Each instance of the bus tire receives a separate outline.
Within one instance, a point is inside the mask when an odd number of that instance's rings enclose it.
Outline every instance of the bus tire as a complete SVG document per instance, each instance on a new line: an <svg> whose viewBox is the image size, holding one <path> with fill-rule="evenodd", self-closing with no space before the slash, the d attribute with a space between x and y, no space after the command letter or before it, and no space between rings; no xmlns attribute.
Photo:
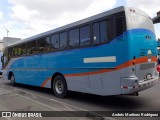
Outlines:
<svg viewBox="0 0 160 120"><path fill-rule="evenodd" d="M10 77L11 85L14 86L16 84L14 74L12 73Z"/></svg>
<svg viewBox="0 0 160 120"><path fill-rule="evenodd" d="M52 88L54 93L56 97L63 98L67 96L67 86L66 81L63 76L59 75L57 75L54 79L53 83L53 87Z"/></svg>

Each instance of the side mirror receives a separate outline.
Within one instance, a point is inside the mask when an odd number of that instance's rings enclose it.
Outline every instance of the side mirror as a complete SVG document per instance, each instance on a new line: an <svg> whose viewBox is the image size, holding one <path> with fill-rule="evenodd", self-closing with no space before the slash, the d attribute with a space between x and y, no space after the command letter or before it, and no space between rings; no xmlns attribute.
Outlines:
<svg viewBox="0 0 160 120"><path fill-rule="evenodd" d="M155 24L160 23L160 16L157 16L152 19L154 25Z"/></svg>
<svg viewBox="0 0 160 120"><path fill-rule="evenodd" d="M157 11L157 16L152 19L153 23L153 24L160 23L160 10L158 13Z"/></svg>

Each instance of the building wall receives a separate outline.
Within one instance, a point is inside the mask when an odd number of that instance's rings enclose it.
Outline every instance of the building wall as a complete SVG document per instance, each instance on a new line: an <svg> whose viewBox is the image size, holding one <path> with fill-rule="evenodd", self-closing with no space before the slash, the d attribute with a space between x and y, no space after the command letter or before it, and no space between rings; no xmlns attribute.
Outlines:
<svg viewBox="0 0 160 120"><path fill-rule="evenodd" d="M0 53L2 51L3 47L3 43L4 42L0 41Z"/></svg>
<svg viewBox="0 0 160 120"><path fill-rule="evenodd" d="M9 37L5 37L2 39L3 43L3 48L2 49L9 45L10 45L21 40L21 38L15 38Z"/></svg>

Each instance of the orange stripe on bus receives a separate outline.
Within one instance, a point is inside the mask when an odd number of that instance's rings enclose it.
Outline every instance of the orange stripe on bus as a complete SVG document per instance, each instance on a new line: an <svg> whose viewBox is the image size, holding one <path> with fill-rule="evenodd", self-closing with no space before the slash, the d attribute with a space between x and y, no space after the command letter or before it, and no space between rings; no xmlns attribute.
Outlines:
<svg viewBox="0 0 160 120"><path fill-rule="evenodd" d="M138 58L134 60L131 60L125 63L118 66L114 69L102 69L97 71L89 72L74 74L66 74L63 76L68 77L79 76L83 76L97 74L103 73L110 72L122 69L133 65L133 61L135 64L145 63L148 62L148 57L147 56L145 57ZM40 86L44 87L47 83L47 82L51 80L51 77L47 79L42 83L42 85ZM156 57L152 57L151 60L152 62L156 62L157 60L157 58Z"/></svg>
<svg viewBox="0 0 160 120"><path fill-rule="evenodd" d="M76 74L67 74L63 75L66 77L79 76L84 76L88 75L97 74L108 72L110 72L125 68L133 65L133 61L136 65L137 64L148 62L148 57L147 56L145 57L138 58L134 60L131 60L123 64L118 66L114 69L106 69L108 68L100 70L91 72L80 73ZM157 58L155 57L153 57L151 58L152 62L156 62L157 60Z"/></svg>
<svg viewBox="0 0 160 120"><path fill-rule="evenodd" d="M41 87L45 87L45 86L47 83L49 81L53 78L50 77L44 81L41 86Z"/></svg>

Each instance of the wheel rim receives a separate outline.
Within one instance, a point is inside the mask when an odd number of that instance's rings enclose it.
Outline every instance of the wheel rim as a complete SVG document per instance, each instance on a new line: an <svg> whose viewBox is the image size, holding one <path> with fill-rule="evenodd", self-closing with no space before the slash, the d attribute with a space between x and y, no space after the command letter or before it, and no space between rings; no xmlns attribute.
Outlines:
<svg viewBox="0 0 160 120"><path fill-rule="evenodd" d="M55 84L55 89L58 94L62 94L64 89L64 86L61 80L57 80Z"/></svg>
<svg viewBox="0 0 160 120"><path fill-rule="evenodd" d="M15 83L14 82L14 76L11 76L11 84Z"/></svg>

